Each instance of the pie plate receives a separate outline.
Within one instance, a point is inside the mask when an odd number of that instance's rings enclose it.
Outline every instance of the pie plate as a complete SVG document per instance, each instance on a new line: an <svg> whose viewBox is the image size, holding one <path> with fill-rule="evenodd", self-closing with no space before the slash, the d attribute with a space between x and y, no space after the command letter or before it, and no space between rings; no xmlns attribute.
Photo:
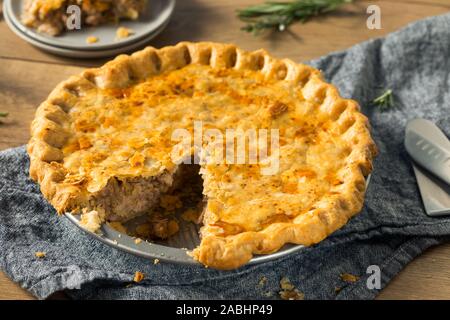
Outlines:
<svg viewBox="0 0 450 320"><path fill-rule="evenodd" d="M109 50L130 45L136 42L147 38L158 30L169 21L175 7L176 0L153 0L148 2L147 9L138 20L134 21L123 20L118 24L107 24L94 27L83 27L79 30L67 32L55 37L41 33L22 24L20 17L25 0L5 0L4 5L5 11L8 17L21 32L25 34L27 38L49 46L65 49L94 51L97 50ZM119 26L125 27L133 30L135 33L127 38L116 41L116 31ZM90 36L96 36L99 40L97 43L87 44L85 39Z"/></svg>
<svg viewBox="0 0 450 320"><path fill-rule="evenodd" d="M73 58L96 58L109 57L124 53L131 52L148 44L150 40L157 36L161 32L164 30L169 21L168 19L165 23L152 33L141 39L126 45L122 44L120 47L102 50L80 50L70 49L49 45L41 42L30 37L17 26L11 18L7 10L4 10L4 15L5 21L12 31L22 39L39 48L53 54Z"/></svg>
<svg viewBox="0 0 450 320"><path fill-rule="evenodd" d="M67 213L64 215L73 223L81 229L96 239L110 246L147 259L157 259L161 261L187 265L201 265L188 255L188 251L194 249L200 243L199 232L199 225L179 219L180 231L165 241L157 241L153 242L147 241L135 242L136 238L127 235L119 232L104 223L101 228L97 233L91 232L80 226L79 222L80 216ZM273 260L280 258L301 250L305 246L301 245L287 244L277 252L265 255L257 255L246 264L249 265L256 264ZM370 179L370 174L366 180L366 188L368 187Z"/></svg>

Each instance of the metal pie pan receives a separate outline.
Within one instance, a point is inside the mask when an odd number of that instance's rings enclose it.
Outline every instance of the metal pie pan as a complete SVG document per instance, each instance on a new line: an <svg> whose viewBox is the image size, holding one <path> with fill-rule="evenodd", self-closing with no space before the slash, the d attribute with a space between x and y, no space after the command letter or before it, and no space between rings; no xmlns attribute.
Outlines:
<svg viewBox="0 0 450 320"><path fill-rule="evenodd" d="M82 29L78 30L64 32L60 35L55 37L41 33L22 24L20 17L25 0L5 0L4 7L10 19L19 30L29 38L48 46L64 49L89 51L102 50L109 50L130 45L140 40L148 38L152 34L153 34L169 21L176 5L176 0L151 0L147 6L147 9L138 20L134 21L127 20L123 20L118 24L106 24L94 27L82 27ZM134 34L127 38L116 41L116 31L119 25L133 30ZM98 43L86 44L86 38L90 36L94 36L100 39Z"/></svg>
<svg viewBox="0 0 450 320"><path fill-rule="evenodd" d="M186 253L195 248L200 242L198 233L199 229L198 225L179 219L180 229L178 233L166 240L153 242L147 241L143 241L139 243L135 243L135 238L119 232L115 230L106 224L103 224L99 232L95 233L89 231L80 226L79 222L80 216L67 213L64 215L73 223L85 232L108 245L117 249L122 250L135 255L149 259L159 259L160 261L188 265L201 265ZM305 247L301 245L287 244L276 252L271 254L263 255L257 255L246 264L251 265L271 261L288 255L300 250ZM366 189L370 180L370 176L368 176L366 182Z"/></svg>

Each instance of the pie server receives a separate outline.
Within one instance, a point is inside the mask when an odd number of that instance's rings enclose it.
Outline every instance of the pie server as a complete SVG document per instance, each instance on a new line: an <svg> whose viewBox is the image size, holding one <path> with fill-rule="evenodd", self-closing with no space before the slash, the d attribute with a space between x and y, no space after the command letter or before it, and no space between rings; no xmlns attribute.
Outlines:
<svg viewBox="0 0 450 320"><path fill-rule="evenodd" d="M419 187L421 195L427 215L432 216L437 216L450 215L450 142L443 132L432 122L424 119L416 119L408 122L405 134L405 148L414 161L413 167Z"/></svg>

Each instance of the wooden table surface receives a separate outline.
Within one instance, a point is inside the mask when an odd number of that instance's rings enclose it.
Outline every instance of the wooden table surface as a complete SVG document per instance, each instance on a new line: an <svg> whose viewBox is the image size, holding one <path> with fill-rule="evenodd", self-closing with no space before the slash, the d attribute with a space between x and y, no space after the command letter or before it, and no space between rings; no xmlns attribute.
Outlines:
<svg viewBox="0 0 450 320"><path fill-rule="evenodd" d="M251 4L260 3L261 0L234 1L230 0L180 0L177 5L176 11L167 29L148 44L157 47L173 44L183 40L199 41L204 40L235 43L243 48L251 50L264 47L277 57L288 57L297 61L305 61L336 50L341 50L362 41L387 34L419 19L448 12L450 7L449 0L402 0L358 1L354 4L348 5L336 13L326 15L303 25L295 25L287 32L267 36L255 37L239 30L242 25L235 17L235 9ZM0 126L0 150L25 144L29 136L28 128L34 114L34 110L56 84L70 75L78 73L84 66L99 66L103 60L79 60L57 57L38 50L17 37L8 28L2 18L0 24L0 111L6 111L11 114ZM380 294L379 299L450 299L450 243L429 250L406 267ZM5 274L0 271L0 299L34 299L31 295L7 278ZM382 30L369 30L366 26L366 9L369 4L378 4L382 11Z"/></svg>

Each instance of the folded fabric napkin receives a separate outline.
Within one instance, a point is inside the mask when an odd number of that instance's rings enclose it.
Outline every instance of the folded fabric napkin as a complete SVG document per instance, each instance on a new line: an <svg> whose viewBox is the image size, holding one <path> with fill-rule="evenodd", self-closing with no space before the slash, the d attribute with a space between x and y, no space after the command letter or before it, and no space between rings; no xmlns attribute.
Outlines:
<svg viewBox="0 0 450 320"><path fill-rule="evenodd" d="M58 217L53 209L42 197L37 186L28 177L28 159L24 147L6 150L0 153L0 267L11 278L39 298L44 298L57 291L64 290L72 298L121 299L202 299L279 298L280 279L286 277L308 299L373 299L380 290L367 288L367 266L376 265L381 269L382 288L411 260L429 247L450 239L450 218L430 218L425 215L410 162L403 146L405 124L409 119L421 117L433 120L448 136L450 132L450 14L417 22L383 39L373 40L311 62L323 71L327 79L337 86L343 96L359 101L370 118L374 137L380 150L367 193L364 210L343 228L319 244L274 261L225 272L198 267L162 263L155 265L150 261L112 248L88 236L63 217ZM389 87L395 94L395 107L386 112L380 112L368 103ZM129 285L136 270L143 272L146 278L138 284ZM341 279L341 275L346 273L359 276L359 281L347 282ZM36 251L46 251L46 258L35 258Z"/></svg>

